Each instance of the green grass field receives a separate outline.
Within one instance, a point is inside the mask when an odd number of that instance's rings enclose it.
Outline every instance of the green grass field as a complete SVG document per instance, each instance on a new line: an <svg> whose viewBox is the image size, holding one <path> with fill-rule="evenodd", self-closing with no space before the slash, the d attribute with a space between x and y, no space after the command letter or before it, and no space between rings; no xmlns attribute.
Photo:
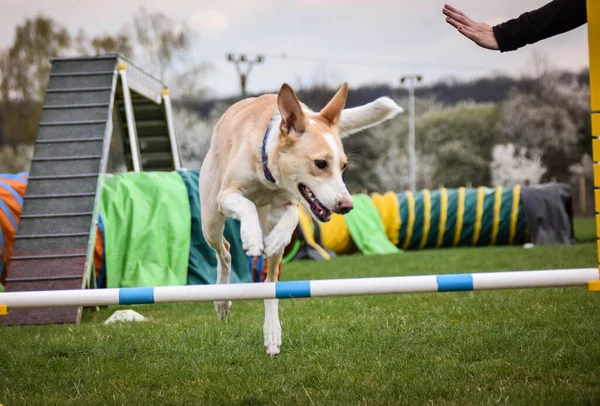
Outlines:
<svg viewBox="0 0 600 406"><path fill-rule="evenodd" d="M594 218L574 218L574 226L577 238L579 242L596 242L596 226Z"/></svg>
<svg viewBox="0 0 600 406"><path fill-rule="evenodd" d="M265 353L262 344L263 303L259 301L235 302L228 322L218 322L211 303L138 306L134 309L149 318L149 322L106 326L101 323L118 307L84 312L82 325L0 328L0 402L5 405L132 404L273 405L374 404L492 404L547 405L600 404L600 294L588 293L584 288L543 289L287 300L279 301L284 340L281 355L271 360ZM284 280L467 272L489 270L587 267L596 265L596 243L586 243L568 247L486 248L413 252L390 256L349 256L326 263L296 262L284 267Z"/></svg>

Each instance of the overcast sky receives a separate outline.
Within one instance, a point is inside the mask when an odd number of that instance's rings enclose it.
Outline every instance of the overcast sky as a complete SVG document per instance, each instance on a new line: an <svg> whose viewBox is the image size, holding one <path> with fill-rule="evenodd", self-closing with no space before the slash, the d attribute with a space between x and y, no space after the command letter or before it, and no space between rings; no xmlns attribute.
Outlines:
<svg viewBox="0 0 600 406"><path fill-rule="evenodd" d="M0 48L6 47L13 39L15 26L38 13L50 16L74 32L83 27L89 34L113 33L132 20L132 16L142 4L150 11L161 11L177 21L185 21L200 34L189 56L189 61L210 63L213 67L205 82L216 96L232 95L240 90L235 68L224 60L227 52L261 53L267 55L266 63L256 67L249 78L248 88L250 92L274 91L285 81L296 86L325 81L335 86L346 80L353 86L370 83L386 83L396 85L401 74L422 73L426 83L450 76L467 79L497 73L519 75L529 71L534 50L547 58L557 68L578 69L588 66L587 26L514 52L502 54L477 47L447 24L441 12L444 2L436 0L287 0L223 0L217 1L191 0L0 0ZM461 9L471 17L492 24L501 22L545 4L547 0L454 0L451 4ZM277 58L283 53L288 54L288 59Z"/></svg>

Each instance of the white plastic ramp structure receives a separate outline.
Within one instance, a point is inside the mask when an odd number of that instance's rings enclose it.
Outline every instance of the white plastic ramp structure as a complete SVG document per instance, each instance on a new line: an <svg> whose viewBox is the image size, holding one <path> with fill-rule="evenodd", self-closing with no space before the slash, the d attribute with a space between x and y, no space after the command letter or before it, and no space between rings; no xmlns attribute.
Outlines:
<svg viewBox="0 0 600 406"><path fill-rule="evenodd" d="M48 84L17 235L5 286L7 292L81 289L95 283L92 271L98 206L103 174L130 171L171 171L181 168L181 157L173 127L171 105L168 90L164 84L117 54L93 57L57 58L51 60L52 67ZM58 309L16 309L7 316L0 318L0 324L19 324L75 323L80 320L81 305ZM33 299L37 293L30 293Z"/></svg>

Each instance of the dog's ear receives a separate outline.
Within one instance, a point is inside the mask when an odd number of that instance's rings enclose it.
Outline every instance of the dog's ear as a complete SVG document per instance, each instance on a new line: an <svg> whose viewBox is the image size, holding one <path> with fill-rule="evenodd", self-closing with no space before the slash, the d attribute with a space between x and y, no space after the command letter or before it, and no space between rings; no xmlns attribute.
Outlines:
<svg viewBox="0 0 600 406"><path fill-rule="evenodd" d="M348 93L348 84L346 81L342 86L327 105L319 112L320 116L322 117L332 125L337 125L339 122L342 110L344 109Z"/></svg>
<svg viewBox="0 0 600 406"><path fill-rule="evenodd" d="M305 118L300 104L292 88L285 82L281 87L278 94L278 106L282 119L281 126L281 130L288 134L293 128L297 134L305 131Z"/></svg>

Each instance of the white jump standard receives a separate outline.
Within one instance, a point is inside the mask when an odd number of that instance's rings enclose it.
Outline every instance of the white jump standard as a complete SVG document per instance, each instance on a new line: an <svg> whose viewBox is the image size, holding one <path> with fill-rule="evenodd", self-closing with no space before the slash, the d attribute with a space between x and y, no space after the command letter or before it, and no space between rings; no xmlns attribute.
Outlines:
<svg viewBox="0 0 600 406"><path fill-rule="evenodd" d="M482 290L537 288L584 286L590 282L600 279L600 272L598 268L579 268L575 269L522 271L437 275L339 279L266 283L255 283L134 288L93 289L89 290L68 290L0 293L0 306L7 308L34 308L121 305L164 303L177 302L208 302L224 300L245 300L298 298L416 293L448 292Z"/></svg>

